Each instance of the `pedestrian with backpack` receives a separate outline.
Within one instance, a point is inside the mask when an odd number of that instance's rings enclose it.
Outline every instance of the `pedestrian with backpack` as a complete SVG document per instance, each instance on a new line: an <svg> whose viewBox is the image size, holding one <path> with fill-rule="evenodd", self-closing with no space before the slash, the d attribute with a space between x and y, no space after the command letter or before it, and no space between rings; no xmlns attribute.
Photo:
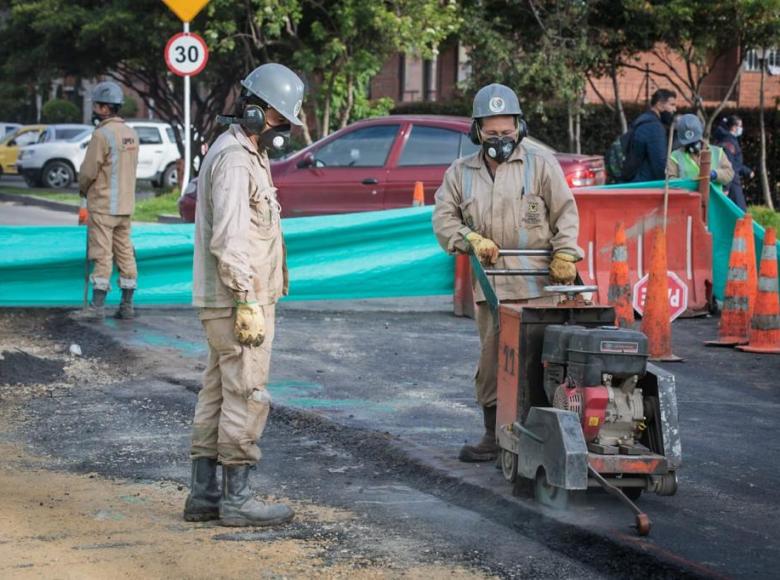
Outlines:
<svg viewBox="0 0 780 580"><path fill-rule="evenodd" d="M628 131L615 140L605 156L610 179L614 182L639 182L663 180L665 176L667 149L667 128L672 121L676 110L676 92L665 89L659 89L652 95L650 108L634 120Z"/></svg>

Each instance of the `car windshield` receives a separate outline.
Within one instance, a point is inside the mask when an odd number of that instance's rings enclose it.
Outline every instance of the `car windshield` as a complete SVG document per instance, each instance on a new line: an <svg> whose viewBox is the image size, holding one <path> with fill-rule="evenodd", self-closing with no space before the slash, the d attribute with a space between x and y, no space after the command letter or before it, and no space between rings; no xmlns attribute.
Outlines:
<svg viewBox="0 0 780 580"><path fill-rule="evenodd" d="M8 134L4 136L0 142L0 144L6 145L7 144L16 137L19 131L19 129L17 129Z"/></svg>

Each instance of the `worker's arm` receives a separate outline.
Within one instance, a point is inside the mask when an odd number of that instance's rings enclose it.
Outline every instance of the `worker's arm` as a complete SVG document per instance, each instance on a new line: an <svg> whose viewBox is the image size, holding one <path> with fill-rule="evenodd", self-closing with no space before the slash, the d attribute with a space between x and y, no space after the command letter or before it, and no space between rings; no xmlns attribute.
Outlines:
<svg viewBox="0 0 780 580"><path fill-rule="evenodd" d="M89 190L95 181L101 168L107 160L109 149L107 141L101 132L96 130L93 134L89 142L84 159L79 170L79 188L81 196L86 197Z"/></svg>
<svg viewBox="0 0 780 580"><path fill-rule="evenodd" d="M537 168L541 170L541 190L549 212L549 222L552 235L551 242L553 254L560 252L569 255L577 260L582 259L583 253L577 243L579 230L579 218L578 211L574 197L567 183L559 163L553 157L538 157Z"/></svg>
<svg viewBox="0 0 780 580"><path fill-rule="evenodd" d="M213 167L211 195L213 210L212 236L209 248L217 260L217 271L222 283L230 289L236 302L246 302L254 299L249 251L250 245L251 211L249 201L250 175L250 166L243 160L220 159ZM206 199L200 203L209 203Z"/></svg>
<svg viewBox="0 0 780 580"><path fill-rule="evenodd" d="M734 170L730 161L729 160L727 155L721 153L718 166L715 170L716 176L715 181L720 184L727 185L734 179Z"/></svg>
<svg viewBox="0 0 780 580"><path fill-rule="evenodd" d="M446 172L442 184L438 189L435 195L435 206L432 219L434 232L441 247L449 253L454 253L458 252L467 253L470 247L465 238L472 230L464 222L461 210L462 196L460 181L460 172L464 169L453 163Z"/></svg>

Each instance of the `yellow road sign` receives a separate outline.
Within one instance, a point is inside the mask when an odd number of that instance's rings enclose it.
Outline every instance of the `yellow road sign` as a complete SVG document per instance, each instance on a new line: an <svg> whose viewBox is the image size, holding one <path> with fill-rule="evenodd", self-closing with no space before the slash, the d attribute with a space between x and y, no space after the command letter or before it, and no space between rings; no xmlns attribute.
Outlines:
<svg viewBox="0 0 780 580"><path fill-rule="evenodd" d="M191 22L194 18L210 0L162 0L177 16L182 22Z"/></svg>

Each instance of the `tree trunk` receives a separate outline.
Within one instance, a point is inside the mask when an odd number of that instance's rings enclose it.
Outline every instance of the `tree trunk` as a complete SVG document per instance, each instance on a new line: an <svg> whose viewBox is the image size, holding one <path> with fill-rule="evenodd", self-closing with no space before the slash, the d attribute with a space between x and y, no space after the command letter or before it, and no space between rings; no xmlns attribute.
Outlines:
<svg viewBox="0 0 780 580"><path fill-rule="evenodd" d="M620 123L621 130L621 134L625 133L628 129L628 127L624 109L622 105L622 101L620 95L617 66L614 60L611 65L610 75L612 80L615 103L615 109L618 115L618 119Z"/></svg>
<svg viewBox="0 0 780 580"><path fill-rule="evenodd" d="M760 126L760 175L762 190L766 205L773 210L774 208L772 197L768 179L766 157L766 136L764 112L764 85L766 65L766 61L762 59L761 64L759 102L760 116L759 114Z"/></svg>
<svg viewBox="0 0 780 580"><path fill-rule="evenodd" d="M582 108L578 99L575 114L575 150L577 154L581 154L581 112Z"/></svg>
<svg viewBox="0 0 780 580"><path fill-rule="evenodd" d="M568 148L569 152L574 151L574 140L575 142L574 134L574 119L572 103L570 101L567 108L568 124Z"/></svg>
<svg viewBox="0 0 780 580"><path fill-rule="evenodd" d="M340 122L340 128L346 127L349 121L350 117L354 104L354 80L351 74L348 78L347 101L346 106L342 114Z"/></svg>
<svg viewBox="0 0 780 580"><path fill-rule="evenodd" d="M301 128L305 144L310 146L313 142L313 140L309 128L307 115L305 107L302 107L300 112L301 120L303 124Z"/></svg>
<svg viewBox="0 0 780 580"><path fill-rule="evenodd" d="M726 94L721 101L718 106L712 114L707 122L705 130L705 137L709 138L711 134L713 124L721 112L725 107L726 103L730 98L741 76L742 69L741 65L738 69Z"/></svg>

